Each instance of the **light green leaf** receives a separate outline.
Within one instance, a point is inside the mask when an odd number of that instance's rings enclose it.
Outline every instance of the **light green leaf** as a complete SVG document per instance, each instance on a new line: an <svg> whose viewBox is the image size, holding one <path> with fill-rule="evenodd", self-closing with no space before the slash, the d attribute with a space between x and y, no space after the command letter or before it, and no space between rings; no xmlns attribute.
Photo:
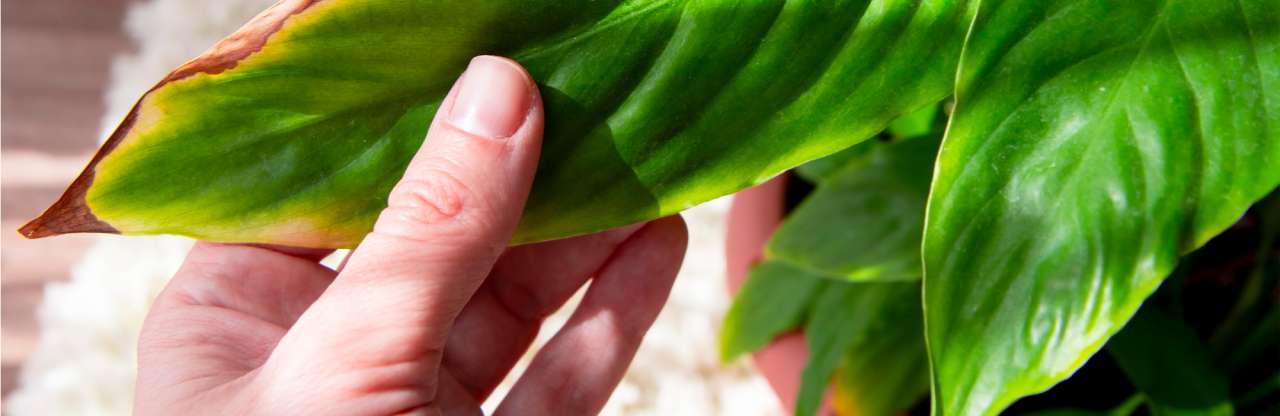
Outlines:
<svg viewBox="0 0 1280 416"><path fill-rule="evenodd" d="M801 416L813 415L821 404L822 396L838 367L842 370L842 398L837 400L849 410L867 411L871 415L907 407L926 391L918 386L925 386L926 366L922 348L919 282L891 282L837 283L833 282L818 296L804 331L810 353L809 360L803 372L795 413Z"/></svg>
<svg viewBox="0 0 1280 416"><path fill-rule="evenodd" d="M720 354L722 361L729 362L742 354L757 351L782 333L799 327L806 317L817 294L831 283L821 277L782 262L767 261L754 266L745 283L734 298L731 306L725 317L720 336Z"/></svg>
<svg viewBox="0 0 1280 416"><path fill-rule="evenodd" d="M1280 184L1280 12L1278 0L1143 0L1121 1L1069 0L985 0L966 45L958 77L956 108L939 157L924 239L926 327L934 380L935 415L995 414L1020 397L1045 390L1074 372L1117 331L1185 254L1236 221L1248 206Z"/></svg>
<svg viewBox="0 0 1280 416"><path fill-rule="evenodd" d="M855 159L828 178L788 216L767 245L767 257L780 259L819 273L856 281L877 280L914 280L920 277L920 245L925 207L931 176L931 167L937 152L939 137L908 140L891 144L867 143L858 146L875 145L865 157Z"/></svg>
<svg viewBox="0 0 1280 416"><path fill-rule="evenodd" d="M1108 344L1108 349L1120 367L1145 397L1154 415L1234 415L1227 378L1214 366L1212 354L1186 324L1164 313L1154 305L1146 305Z"/></svg>
<svg viewBox="0 0 1280 416"><path fill-rule="evenodd" d="M923 136L935 131L938 123L938 114L941 107L941 103L936 103L911 112L891 122L886 131L894 138L909 138Z"/></svg>
<svg viewBox="0 0 1280 416"><path fill-rule="evenodd" d="M855 144L882 130L895 117L950 95L961 42L977 0L714 1L457 1L287 0L204 56L177 70L144 96L86 170L52 208L22 230L29 237L88 231L140 234L173 233L210 240L278 243L304 246L350 247L363 238L420 141L441 98L472 56L483 54L509 55L526 66L538 82L547 107L546 136L537 178L515 241L526 242L580 234L667 215L763 181L791 167Z"/></svg>

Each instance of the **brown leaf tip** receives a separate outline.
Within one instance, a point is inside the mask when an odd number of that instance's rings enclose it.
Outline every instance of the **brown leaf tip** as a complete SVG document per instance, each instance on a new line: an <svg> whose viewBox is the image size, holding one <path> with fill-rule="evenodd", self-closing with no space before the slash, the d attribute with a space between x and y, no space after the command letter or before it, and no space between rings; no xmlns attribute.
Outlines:
<svg viewBox="0 0 1280 416"><path fill-rule="evenodd" d="M33 239L71 233L82 233L91 232L120 234L119 230L95 216L85 202L87 191L93 181L97 164L119 144L127 135L138 115L138 104L134 108L99 150L86 168L59 199L39 217L31 221L18 230L25 238ZM167 83L199 73L217 73L233 68L243 59L263 48L269 37L281 29L288 18L304 11L320 0L281 0L205 53L171 73L151 90L154 91Z"/></svg>
<svg viewBox="0 0 1280 416"><path fill-rule="evenodd" d="M86 203L86 195L88 188L92 182L93 170L91 165L72 183L60 198L41 215L24 225L18 232L27 238L33 239L71 233L85 233L94 232L120 234L119 230L96 217ZM95 163L102 156L98 154L95 158Z"/></svg>
<svg viewBox="0 0 1280 416"><path fill-rule="evenodd" d="M119 234L118 230L106 223L99 220L88 211L74 212L63 211L54 212L59 207L56 205L43 215L30 221L18 230L20 234L29 239L35 239L71 233L104 233Z"/></svg>

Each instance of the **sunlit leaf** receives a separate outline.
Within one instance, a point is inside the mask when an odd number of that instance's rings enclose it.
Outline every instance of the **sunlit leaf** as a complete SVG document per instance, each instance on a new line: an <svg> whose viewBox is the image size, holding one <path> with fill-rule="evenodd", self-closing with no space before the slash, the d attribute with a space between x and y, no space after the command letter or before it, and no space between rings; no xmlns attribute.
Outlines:
<svg viewBox="0 0 1280 416"><path fill-rule="evenodd" d="M1071 374L1117 332L1185 254L1236 221L1247 207L1280 184L1280 12L1280 0L1166 0L1100 1L1086 0L985 0L968 40L958 75L955 110L939 158L924 238L926 327L934 378L935 415L995 414L1020 397L1043 391Z"/></svg>
<svg viewBox="0 0 1280 416"><path fill-rule="evenodd" d="M522 242L580 234L667 215L767 179L791 167L853 145L879 132L895 117L950 95L961 42L976 5L976 0L716 1L482 1L286 0L205 55L178 69L143 97L85 171L51 209L22 230L29 237L88 231L134 234L174 233L210 240L264 242L309 246L353 246L364 236L420 141L439 101L472 56L483 54L509 55L526 66L538 82L547 107L546 136L534 189L515 239Z"/></svg>

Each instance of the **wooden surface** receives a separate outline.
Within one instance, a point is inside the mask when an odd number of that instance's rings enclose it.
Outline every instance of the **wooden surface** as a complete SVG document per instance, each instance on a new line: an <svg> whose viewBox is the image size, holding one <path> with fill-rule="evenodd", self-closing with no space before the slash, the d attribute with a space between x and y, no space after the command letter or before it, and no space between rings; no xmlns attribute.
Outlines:
<svg viewBox="0 0 1280 416"><path fill-rule="evenodd" d="M86 249L90 239L82 236L26 241L14 231L53 201L96 148L112 56L128 51L130 44L122 29L124 12L131 0L4 0L0 5L0 93L0 227L0 337L3 366L0 388L6 396L16 385L20 363L31 351L37 339L34 309L40 301L45 283L68 279L70 266Z"/></svg>

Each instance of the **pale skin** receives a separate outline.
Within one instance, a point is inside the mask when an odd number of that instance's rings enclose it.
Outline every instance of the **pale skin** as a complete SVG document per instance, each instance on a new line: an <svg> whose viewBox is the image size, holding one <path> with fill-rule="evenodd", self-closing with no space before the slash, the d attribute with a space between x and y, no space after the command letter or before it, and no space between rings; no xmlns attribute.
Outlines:
<svg viewBox="0 0 1280 416"><path fill-rule="evenodd" d="M424 143L396 187L372 231L336 271L318 264L328 251L199 242L147 316L139 343L135 414L340 415L434 415L475 414L531 344L543 320L588 281L587 293L567 324L540 350L495 411L501 415L597 414L621 380L642 339L667 298L687 244L686 228L679 216L564 240L508 248L532 182L542 140L542 104L535 85L519 64L502 58L478 57L473 62L443 102Z"/></svg>

